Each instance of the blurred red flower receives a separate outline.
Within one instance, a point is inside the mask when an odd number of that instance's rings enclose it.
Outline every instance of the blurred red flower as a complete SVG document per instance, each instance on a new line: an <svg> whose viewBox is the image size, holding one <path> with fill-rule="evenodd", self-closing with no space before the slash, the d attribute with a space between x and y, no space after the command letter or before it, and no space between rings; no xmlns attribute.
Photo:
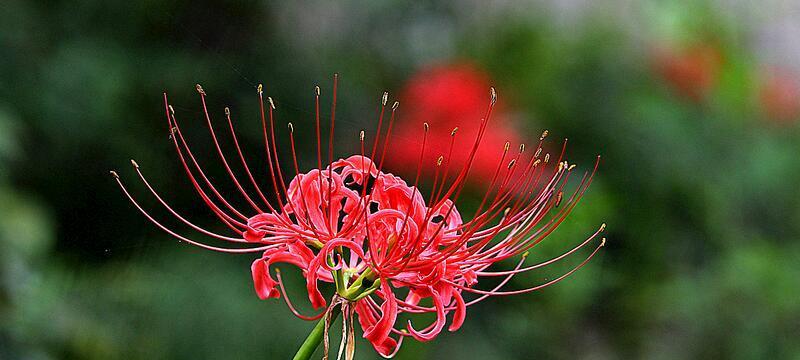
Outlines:
<svg viewBox="0 0 800 360"><path fill-rule="evenodd" d="M392 156L386 159L388 169L409 177L416 173L421 139L420 134L424 122L430 125L427 149L424 157L422 170L424 175L431 175L435 161L440 156L447 158L452 143L451 168L460 168L467 160L471 143L478 133L484 112L486 90L490 85L491 81L488 75L470 63L459 63L434 66L416 73L406 84L400 94L400 102L408 105L398 117L390 145ZM498 103L494 110L491 128L485 134L472 165L469 183L493 177L498 167L506 142L516 147L521 143L521 136L510 120L501 103Z"/></svg>
<svg viewBox="0 0 800 360"><path fill-rule="evenodd" d="M787 124L794 123L800 116L800 77L795 73L786 69L780 68L772 68L763 78L759 91L759 99L761 107L770 120L780 124Z"/></svg>
<svg viewBox="0 0 800 360"><path fill-rule="evenodd" d="M706 43L701 43L683 48L672 46L663 46L654 51L653 64L655 72L678 94L693 101L701 101L713 88L717 82L723 62L722 54L716 46Z"/></svg>

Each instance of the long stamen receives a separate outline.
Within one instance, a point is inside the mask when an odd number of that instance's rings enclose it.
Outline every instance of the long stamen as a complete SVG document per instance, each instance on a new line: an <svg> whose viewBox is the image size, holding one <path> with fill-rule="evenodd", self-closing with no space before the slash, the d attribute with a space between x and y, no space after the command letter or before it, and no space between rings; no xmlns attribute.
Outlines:
<svg viewBox="0 0 800 360"><path fill-rule="evenodd" d="M206 94L200 84L196 84L196 88L200 96L204 114L210 133L218 154L224 166L232 181L246 200L254 209L260 213L264 212L261 210L244 190L228 164L227 160L222 151L211 121L205 99Z"/></svg>
<svg viewBox="0 0 800 360"><path fill-rule="evenodd" d="M122 182L119 176L116 172L112 171L111 173L121 189L135 207L150 221L155 225L172 236L180 240L195 246L210 250L229 253L243 253L260 252L274 247L277 245L269 245L252 248L225 248L207 245L190 239L176 233L163 225L150 215L132 196Z"/></svg>

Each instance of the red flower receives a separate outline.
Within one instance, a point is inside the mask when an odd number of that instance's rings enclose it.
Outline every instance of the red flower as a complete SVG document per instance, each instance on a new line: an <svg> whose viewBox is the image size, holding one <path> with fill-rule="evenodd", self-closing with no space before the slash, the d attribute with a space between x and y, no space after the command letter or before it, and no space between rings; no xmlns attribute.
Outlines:
<svg viewBox="0 0 800 360"><path fill-rule="evenodd" d="M785 124L790 124L795 122L800 116L800 80L797 75L787 70L783 69L773 68L768 74L763 81L759 92L759 99L763 110L769 118L778 123Z"/></svg>
<svg viewBox="0 0 800 360"><path fill-rule="evenodd" d="M680 95L694 101L701 101L716 85L723 62L721 53L715 46L707 44L701 44L682 49L668 47L660 49L655 52L654 66L657 73L666 81L668 85Z"/></svg>
<svg viewBox="0 0 800 360"><path fill-rule="evenodd" d="M333 307L340 304L350 323L355 312L365 337L382 356L394 356L406 336L425 342L435 338L445 327L454 332L464 323L467 307L492 296L527 293L558 282L589 262L606 240L599 241L587 257L569 272L545 283L518 290L503 290L513 275L537 269L566 258L594 240L604 230L605 224L565 254L537 264L524 266L529 250L547 237L575 207L590 184L594 171L583 175L577 188L568 196L562 192L575 167L561 158L542 153L543 134L534 151L509 153L508 147L503 148L490 176L478 175L487 186L483 200L469 220L465 220L455 205L471 172L480 144L485 139L495 100L495 90L484 113L466 121L480 124L469 147L459 151L465 154L463 166L454 166L448 154L426 162L430 136L427 124L419 131L420 145L417 149L405 148L402 153L417 153L417 171L412 184L383 170L384 160L400 154L386 152L394 138L391 131L399 103L391 107L388 124L384 124L387 96L383 98L377 134L370 146L361 132L361 153L332 162L333 115L331 119L327 166L322 167L322 141L318 135L318 167L301 174L297 165L292 124L288 124L294 177L286 187L275 138L272 99L265 117L263 97L261 102L266 154L272 189L261 191L238 145L230 114L226 108L227 124L238 153L229 158L221 150L205 102L206 93L198 86L207 124L227 174L251 209L239 209L216 189L193 155L171 107L167 104L167 121L177 154L195 190L213 213L237 235L219 235L191 223L170 207L147 181L135 161L133 167L157 200L183 223L209 237L252 246L232 248L215 247L181 236L154 219L129 193L116 172L111 172L127 196L148 219L178 239L209 249L232 253L259 252L263 255L251 264L256 293L263 299L282 297L295 315L310 320L329 314ZM301 315L286 295L279 270L269 271L277 263L289 263L299 268L305 277L310 304L316 309L328 308L313 315ZM430 325L396 322L400 314L434 313L437 319ZM426 195L417 187L422 167L433 167L433 186ZM321 294L320 282L334 283L336 291L331 298ZM516 257L516 267L496 271L492 265ZM503 279L490 289L479 289L479 284L487 277ZM245 176L237 176L230 164L238 160ZM316 131L319 135L319 88L315 98L317 112ZM266 191L276 195L277 202L267 201ZM245 190L245 186L254 188L255 196ZM334 115L337 84L334 80Z"/></svg>
<svg viewBox="0 0 800 360"><path fill-rule="evenodd" d="M490 82L489 76L470 63L437 65L419 72L410 79L401 91L400 98L401 103L412 105L399 118L393 131L395 135L391 145L392 156L387 159L387 167L404 175L415 174L418 157L417 151L407 151L407 149L418 149L420 145L420 127L425 121L432 126L428 134L428 149L424 158L425 164L432 164L440 155L447 156L452 142L455 150L450 157L450 161L454 167L459 168L466 163L470 151L463 151L469 148L479 131L484 110L483 105ZM471 165L471 172L477 175L469 181L491 178L502 153L498 151L507 142L514 144L522 143L519 134L500 105L496 103L491 130L485 133ZM423 175L433 175L433 167L423 167Z"/></svg>

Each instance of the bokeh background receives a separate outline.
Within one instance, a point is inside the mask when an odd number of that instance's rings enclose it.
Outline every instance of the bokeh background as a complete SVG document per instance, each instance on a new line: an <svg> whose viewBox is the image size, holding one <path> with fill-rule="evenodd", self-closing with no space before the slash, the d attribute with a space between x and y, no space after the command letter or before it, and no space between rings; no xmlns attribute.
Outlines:
<svg viewBox="0 0 800 360"><path fill-rule="evenodd" d="M167 90L202 159L215 162L194 84L200 81L208 92L211 111L220 121L223 105L233 108L244 144L257 159L260 143L255 86L261 82L278 104L279 123L292 121L307 134L299 135L301 164L307 168L314 162L307 129L313 116L312 89L318 83L328 95L333 72L340 73L337 156L354 151L358 129L374 129L380 95L427 97L408 90L411 79L424 82L432 72L449 73L469 86L496 85L504 108L496 127L518 140L535 139L548 128L556 144L569 137L569 158L585 170L597 154L604 156L599 173L583 203L535 255L539 259L575 244L606 221L608 245L591 263L567 281L532 294L491 299L469 309L466 325L457 333L444 333L431 343L406 342L398 359L800 359L800 176L800 4L795 2L691 1L477 1L413 4L406 2L309 1L278 3L251 1L45 1L7 0L0 2L0 266L0 359L277 359L290 357L313 324L294 318L280 300L260 301L253 291L248 267L254 256L211 253L178 243L147 223L124 198L107 171L116 168L148 206L153 205L128 164L133 156L169 200L201 224L216 227L182 174L163 120L162 92ZM400 121L438 124L475 121L407 116L416 104L403 102ZM517 288L541 282L573 264L558 268L514 279ZM357 359L378 357L366 342L358 342ZM481 195L475 186L465 201ZM222 176L221 166L208 171Z"/></svg>

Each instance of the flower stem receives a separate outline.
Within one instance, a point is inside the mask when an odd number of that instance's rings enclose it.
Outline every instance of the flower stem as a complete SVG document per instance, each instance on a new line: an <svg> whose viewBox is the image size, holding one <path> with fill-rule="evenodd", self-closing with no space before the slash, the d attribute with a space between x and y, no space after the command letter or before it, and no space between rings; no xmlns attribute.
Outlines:
<svg viewBox="0 0 800 360"><path fill-rule="evenodd" d="M323 316L309 334L292 359L297 360L306 360L310 359L322 340L326 323L325 317ZM331 323L332 323L340 313L336 311L333 311L329 314Z"/></svg>

